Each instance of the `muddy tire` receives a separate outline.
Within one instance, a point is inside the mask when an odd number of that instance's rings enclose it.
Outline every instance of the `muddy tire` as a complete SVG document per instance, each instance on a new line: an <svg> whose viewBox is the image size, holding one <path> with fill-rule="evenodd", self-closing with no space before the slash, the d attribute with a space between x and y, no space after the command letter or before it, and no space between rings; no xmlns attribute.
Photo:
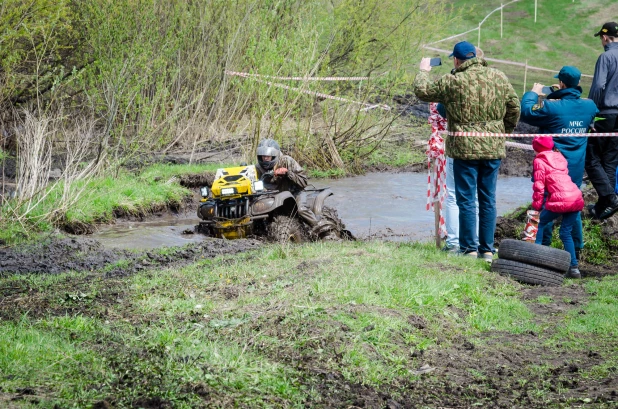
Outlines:
<svg viewBox="0 0 618 409"><path fill-rule="evenodd" d="M566 251L536 244L512 239L506 239L501 242L498 251L499 258L508 260L517 261L527 264L556 271L560 273L566 273L570 267L571 255Z"/></svg>
<svg viewBox="0 0 618 409"><path fill-rule="evenodd" d="M336 235L340 238L344 240L348 240L355 241L356 239L350 231L345 229L345 225L339 217L336 209L326 206L324 206L322 210L322 219L327 220L331 224Z"/></svg>
<svg viewBox="0 0 618 409"><path fill-rule="evenodd" d="M281 243L286 243L290 242L295 243L301 243L307 241L306 231L303 225L298 219L287 216L275 216L267 229L268 234L267 235L270 240Z"/></svg>
<svg viewBox="0 0 618 409"><path fill-rule="evenodd" d="M491 270L500 274L508 276L520 282L527 284L531 284L545 286L559 286L563 284L564 279L563 275L555 271L515 261L504 259L495 259L492 263Z"/></svg>

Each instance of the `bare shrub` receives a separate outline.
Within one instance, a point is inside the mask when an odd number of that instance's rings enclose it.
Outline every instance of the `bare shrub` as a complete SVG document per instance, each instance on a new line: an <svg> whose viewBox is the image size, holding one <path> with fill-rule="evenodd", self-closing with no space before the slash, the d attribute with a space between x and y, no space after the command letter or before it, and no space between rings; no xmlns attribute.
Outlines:
<svg viewBox="0 0 618 409"><path fill-rule="evenodd" d="M49 118L45 116L36 117L33 113L25 110L21 126L16 131L18 148L17 155L17 196L22 201L31 200L47 186L51 166L52 152L52 148L51 137L54 133L54 128L55 124Z"/></svg>
<svg viewBox="0 0 618 409"><path fill-rule="evenodd" d="M98 173L103 162L92 160L93 145L97 137L95 133L95 122L91 120L79 119L75 121L67 121L59 110L54 116L24 111L22 117L21 124L16 131L18 147L16 158L17 165L16 186L16 198L6 201L0 211L1 220L5 223L17 222L26 228L29 224L45 222L54 223L63 216L67 209L77 202L86 189L87 181ZM50 173L52 165L52 152L63 168L60 177L50 184ZM49 204L43 206L44 201Z"/></svg>

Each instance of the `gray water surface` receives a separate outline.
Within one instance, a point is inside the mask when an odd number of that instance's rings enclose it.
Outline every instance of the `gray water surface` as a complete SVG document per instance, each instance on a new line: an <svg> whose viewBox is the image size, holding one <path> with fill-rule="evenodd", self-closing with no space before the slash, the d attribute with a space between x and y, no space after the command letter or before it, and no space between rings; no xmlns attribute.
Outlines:
<svg viewBox="0 0 618 409"><path fill-rule="evenodd" d="M335 194L326 200L326 205L336 208L340 217L352 233L359 238L373 237L389 240L429 240L433 237L434 221L433 211L426 211L427 193L427 175L418 173L371 173L366 175L335 180L311 180L315 187L330 187ZM199 221L194 211L187 211L174 216L167 216L155 221L135 222L121 221L114 225L103 227L91 237L102 242L104 246L111 248L126 248L145 249L166 246L178 246L203 240L203 236L183 234L184 230L191 230ZM531 201L532 191L532 184L529 178L517 177L506 177L498 179L497 192L498 215L501 215Z"/></svg>
<svg viewBox="0 0 618 409"><path fill-rule="evenodd" d="M327 201L327 205L336 208L347 228L358 237L374 237L392 240L428 240L433 237L435 225L433 210L426 211L427 195L427 174L413 173L371 173L366 175L335 180L321 180L312 182L317 187L330 186L334 193ZM532 185L530 178L518 177L500 177L497 184L497 205L498 215L503 215L531 201L532 193Z"/></svg>

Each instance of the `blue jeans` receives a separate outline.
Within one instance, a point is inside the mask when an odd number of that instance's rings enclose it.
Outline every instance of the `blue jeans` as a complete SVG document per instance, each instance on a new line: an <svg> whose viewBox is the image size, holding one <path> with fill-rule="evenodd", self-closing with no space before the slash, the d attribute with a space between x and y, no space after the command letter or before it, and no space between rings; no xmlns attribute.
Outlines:
<svg viewBox="0 0 618 409"><path fill-rule="evenodd" d="M557 217L562 216L562 222L559 231L559 235L566 251L570 253L571 257L571 266L578 266L578 262L576 258L574 241L572 235L572 233L578 217L580 217L580 223L581 221L580 212L560 213L556 213L545 209L541 211L535 244L542 244L545 230L549 230L549 223L553 222Z"/></svg>
<svg viewBox="0 0 618 409"><path fill-rule="evenodd" d="M582 249L584 245L583 236L583 232L581 216L581 212L576 212L577 216L573 225L571 235L575 249ZM551 245L553 229L553 218L551 222L550 220L545 227L542 233L542 245L549 246ZM540 229L537 233L537 237L539 237Z"/></svg>
<svg viewBox="0 0 618 409"><path fill-rule="evenodd" d="M454 159L446 156L446 194L444 210L445 225L447 232L446 245L449 247L459 246L459 208L456 200L455 183L453 169L453 163ZM474 243L478 243L478 225L474 239ZM477 224L478 224L478 201L476 201L477 210L476 214Z"/></svg>
<svg viewBox="0 0 618 409"><path fill-rule="evenodd" d="M486 160L468 160L454 159L453 173L455 177L455 185L456 197L459 208L459 227L460 231L459 238L461 252L467 253L477 251L484 253L493 252L494 237L497 213L496 206L496 187L498 175L498 171L501 161L500 159ZM475 234L477 230L476 216L477 208L474 196L478 196L478 214L479 218L478 229L478 246L475 240Z"/></svg>

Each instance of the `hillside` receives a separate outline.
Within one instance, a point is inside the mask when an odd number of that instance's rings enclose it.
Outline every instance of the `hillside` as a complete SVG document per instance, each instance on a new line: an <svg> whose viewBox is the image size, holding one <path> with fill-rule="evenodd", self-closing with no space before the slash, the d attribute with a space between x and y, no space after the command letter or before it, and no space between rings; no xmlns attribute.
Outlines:
<svg viewBox="0 0 618 409"><path fill-rule="evenodd" d="M500 32L500 11L495 12L482 24L480 45L488 58L507 60L558 71L564 65L575 65L585 74L592 75L597 57L602 51L599 39L592 36L604 22L618 19L618 2L610 4L597 0L570 0L538 1L537 22L534 22L534 0L521 0L505 6L503 16L503 34L501 39ZM474 29L490 12L508 1L489 0L482 3L470 0L452 0L452 7L460 16L452 21L446 31L445 38ZM492 65L505 71L509 75L519 95L523 90L525 68L506 65L493 62ZM456 42L463 40L478 44L478 31L475 30L463 36L431 45L436 48L451 49ZM552 75L548 72L529 70L526 77L527 89L535 82L550 83ZM581 84L587 93L591 79L584 77ZM440 72L451 68L449 63ZM436 38L429 40L429 44L440 39Z"/></svg>

